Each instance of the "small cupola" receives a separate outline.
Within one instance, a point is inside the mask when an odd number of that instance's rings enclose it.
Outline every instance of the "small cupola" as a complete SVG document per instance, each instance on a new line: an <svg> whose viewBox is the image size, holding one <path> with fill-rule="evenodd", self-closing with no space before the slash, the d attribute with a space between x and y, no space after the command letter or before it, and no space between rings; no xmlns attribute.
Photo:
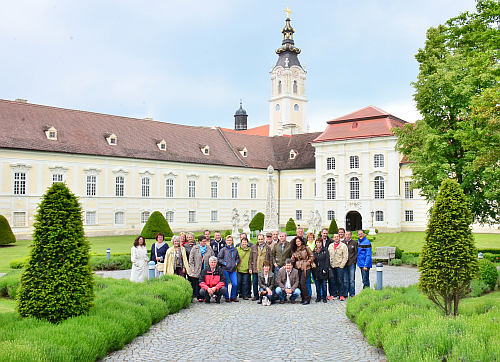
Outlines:
<svg viewBox="0 0 500 362"><path fill-rule="evenodd" d="M248 116L246 112L242 107L242 102L240 98L240 108L236 111L234 116L235 118L235 130L247 130L247 118Z"/></svg>

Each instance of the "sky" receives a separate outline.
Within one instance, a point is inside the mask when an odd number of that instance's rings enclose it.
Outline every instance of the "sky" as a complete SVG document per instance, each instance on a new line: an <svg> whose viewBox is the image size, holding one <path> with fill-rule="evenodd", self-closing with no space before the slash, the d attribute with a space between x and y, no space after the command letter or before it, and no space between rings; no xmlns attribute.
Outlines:
<svg viewBox="0 0 500 362"><path fill-rule="evenodd" d="M286 16L284 9L289 5L295 45L302 50L299 59L307 71L306 90L310 131L323 131L328 120L353 112L372 104L411 123L420 117L413 100L414 89L411 85L418 75L418 64L413 56L425 43L426 31L465 11L475 11L475 0L448 0L262 1L221 0L217 1L90 0L78 1L18 0L3 3L0 18L0 99L13 100L20 98L36 104L190 125L234 128L234 113L239 107L240 98L248 115L248 128L269 123L269 100L271 93L270 69L278 58L275 52L281 45Z"/></svg>

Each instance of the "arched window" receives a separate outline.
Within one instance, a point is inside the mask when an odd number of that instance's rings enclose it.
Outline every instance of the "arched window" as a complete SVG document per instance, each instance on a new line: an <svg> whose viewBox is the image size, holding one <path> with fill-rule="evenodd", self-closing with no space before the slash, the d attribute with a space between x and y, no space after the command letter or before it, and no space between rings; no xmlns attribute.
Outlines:
<svg viewBox="0 0 500 362"><path fill-rule="evenodd" d="M276 104L275 110L278 111L280 111L280 104Z"/></svg>
<svg viewBox="0 0 500 362"><path fill-rule="evenodd" d="M356 177L352 177L350 180L350 198L353 199L359 199L360 195L359 190L359 179Z"/></svg>
<svg viewBox="0 0 500 362"><path fill-rule="evenodd" d="M280 80L278 83L278 94L281 94L282 92L282 83Z"/></svg>
<svg viewBox="0 0 500 362"><path fill-rule="evenodd" d="M375 221L384 221L384 218L383 211L376 211L375 214Z"/></svg>
<svg viewBox="0 0 500 362"><path fill-rule="evenodd" d="M294 108L293 106L294 111L299 111L299 105L298 104L294 104Z"/></svg>
<svg viewBox="0 0 500 362"><path fill-rule="evenodd" d="M328 178L327 181L327 199L330 200L336 199L336 187L334 178Z"/></svg>
<svg viewBox="0 0 500 362"><path fill-rule="evenodd" d="M335 157L330 157L328 158L327 159L327 170L335 170L336 166L335 161Z"/></svg>
<svg viewBox="0 0 500 362"><path fill-rule="evenodd" d="M384 155L382 154L375 154L374 157L374 167L377 168L383 168L384 166Z"/></svg>
<svg viewBox="0 0 500 362"><path fill-rule="evenodd" d="M375 177L375 199L383 199L385 195L385 190L384 179L382 176L379 176Z"/></svg>
<svg viewBox="0 0 500 362"><path fill-rule="evenodd" d="M293 93L296 94L297 94L297 81L294 81L293 84Z"/></svg>

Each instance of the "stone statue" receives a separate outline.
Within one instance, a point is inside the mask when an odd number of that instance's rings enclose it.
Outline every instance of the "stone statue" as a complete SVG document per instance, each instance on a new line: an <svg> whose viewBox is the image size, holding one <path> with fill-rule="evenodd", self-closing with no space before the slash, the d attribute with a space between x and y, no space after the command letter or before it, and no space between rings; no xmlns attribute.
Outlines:
<svg viewBox="0 0 500 362"><path fill-rule="evenodd" d="M250 233L251 233L249 225L250 223L250 218L248 214L248 210L242 215L243 223L243 232L246 233L248 238L250 238Z"/></svg>
<svg viewBox="0 0 500 362"><path fill-rule="evenodd" d="M320 214L318 210L316 210L314 220L316 233L319 233L322 229L322 219Z"/></svg>
<svg viewBox="0 0 500 362"><path fill-rule="evenodd" d="M240 236L239 235L239 226L240 218L238 212L239 211L235 208L233 208L232 213L232 231L233 241L233 245L235 245L238 243L239 243Z"/></svg>
<svg viewBox="0 0 500 362"><path fill-rule="evenodd" d="M263 233L270 232L275 230L279 230L278 219L274 187L274 182L273 178L274 168L270 165L267 169L269 175L268 178L268 189L266 205L266 210L264 222L264 228Z"/></svg>
<svg viewBox="0 0 500 362"><path fill-rule="evenodd" d="M317 233L315 222L315 214L313 210L311 210L307 225L307 233L312 232L315 236Z"/></svg>

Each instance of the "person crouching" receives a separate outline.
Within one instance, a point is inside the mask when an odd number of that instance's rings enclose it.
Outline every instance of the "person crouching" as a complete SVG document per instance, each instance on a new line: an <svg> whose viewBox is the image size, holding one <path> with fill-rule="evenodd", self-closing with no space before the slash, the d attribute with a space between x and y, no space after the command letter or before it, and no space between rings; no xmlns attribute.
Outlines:
<svg viewBox="0 0 500 362"><path fill-rule="evenodd" d="M269 271L271 265L269 261L265 260L263 263L263 269L258 275L259 299L258 304L269 305L275 301L275 280L274 273Z"/></svg>
<svg viewBox="0 0 500 362"><path fill-rule="evenodd" d="M220 304L221 297L227 292L227 288L225 286L226 279L223 271L217 265L219 260L214 256L209 257L209 267L206 268L201 272L199 280L200 291L200 295L205 301L205 303L210 303L210 299L215 296L216 303Z"/></svg>

